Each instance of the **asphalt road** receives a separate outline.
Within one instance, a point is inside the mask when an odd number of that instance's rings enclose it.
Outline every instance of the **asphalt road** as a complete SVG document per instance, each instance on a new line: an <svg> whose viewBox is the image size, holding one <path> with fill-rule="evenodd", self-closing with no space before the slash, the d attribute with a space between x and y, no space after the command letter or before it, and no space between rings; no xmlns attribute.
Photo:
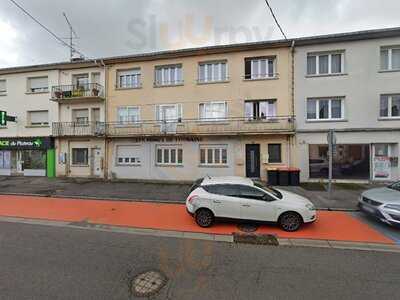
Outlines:
<svg viewBox="0 0 400 300"><path fill-rule="evenodd" d="M152 269L160 270L170 279L165 287L155 296L149 299L353 299L393 299L398 298L400 282L400 254L315 248L295 248L243 245L169 238L165 238L88 230L0 222L0 299L135 299L129 291L131 279L137 274Z"/></svg>

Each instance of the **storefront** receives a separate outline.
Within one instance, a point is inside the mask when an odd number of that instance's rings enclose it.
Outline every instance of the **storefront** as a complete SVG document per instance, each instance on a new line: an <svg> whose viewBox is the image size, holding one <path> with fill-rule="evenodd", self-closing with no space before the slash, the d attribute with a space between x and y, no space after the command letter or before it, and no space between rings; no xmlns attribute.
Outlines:
<svg viewBox="0 0 400 300"><path fill-rule="evenodd" d="M27 138L0 138L0 175L7 176L42 176L55 177L55 160L54 143L52 139L48 137L29 137Z"/></svg>

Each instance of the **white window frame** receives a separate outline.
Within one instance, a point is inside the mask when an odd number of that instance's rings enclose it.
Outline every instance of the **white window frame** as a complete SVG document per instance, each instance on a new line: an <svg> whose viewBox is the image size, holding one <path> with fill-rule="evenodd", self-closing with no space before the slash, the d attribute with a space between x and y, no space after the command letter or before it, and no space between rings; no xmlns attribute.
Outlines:
<svg viewBox="0 0 400 300"><path fill-rule="evenodd" d="M85 126L89 125L90 119L90 112L88 108L79 108L75 109L72 109L71 112L72 116L71 118L72 122L76 124L77 125L81 126ZM87 110L87 117L80 117L76 118L75 111L85 111L83 110ZM86 119L86 122L82 122L78 121L80 119Z"/></svg>
<svg viewBox="0 0 400 300"><path fill-rule="evenodd" d="M155 76L154 85L157 86L167 86L182 85L184 81L183 78L183 68L182 64L177 64L173 65L157 66L155 68ZM157 72L161 72L161 76L160 81L157 81ZM173 80L171 80L172 74L172 70L174 70L174 76ZM169 70L167 71L168 75L166 79L165 77L165 70ZM180 80L178 75L180 71L181 76Z"/></svg>
<svg viewBox="0 0 400 300"><path fill-rule="evenodd" d="M7 93L7 80L5 79L0 79L0 82L4 82L4 90L0 90L0 96L6 95Z"/></svg>
<svg viewBox="0 0 400 300"><path fill-rule="evenodd" d="M248 75L250 75L250 78L246 79L248 80L267 79L273 78L277 77L276 67L277 69L277 58L273 56L269 57L259 57L249 58L245 59L245 64L250 61L250 74L245 74L245 80ZM266 66L265 74L262 74L262 71L261 62L265 60ZM269 64L272 60L273 71L272 69L272 76L270 76L269 69ZM254 66L256 61L258 63L257 70L253 70L256 68Z"/></svg>
<svg viewBox="0 0 400 300"><path fill-rule="evenodd" d="M141 122L141 110L139 106L120 106L118 107L117 108L117 120L118 124L122 125L137 124ZM129 115L128 113L127 115L128 119L129 120L125 121L120 120L120 112L121 110L125 110L129 113L129 109L137 109L138 115L137 113L137 117L138 117L136 121L130 121L129 119Z"/></svg>
<svg viewBox="0 0 400 300"><path fill-rule="evenodd" d="M314 97L310 98L307 98L305 108L306 112L306 120L310 122L315 122L315 121L319 122L328 121L340 121L345 119L345 97L324 97L316 98L318 97ZM328 109L328 118L319 118L319 101L329 100ZM341 118L332 118L332 100L340 100L341 102ZM308 101L312 101L310 100L315 100L316 102L316 118L314 119L309 119L308 116L308 109L307 111L308 105Z"/></svg>
<svg viewBox="0 0 400 300"><path fill-rule="evenodd" d="M30 111L26 112L28 113L29 126L39 126L37 127L44 126L49 126L49 111L47 110L36 110L34 111ZM46 112L47 114L47 121L38 123L32 123L31 116L32 118L32 113L43 113L41 112Z"/></svg>
<svg viewBox="0 0 400 300"><path fill-rule="evenodd" d="M400 96L400 94L382 94L380 95L379 104L379 118L382 119L400 119L400 115L398 116L392 116L392 100L393 96ZM387 96L388 97L388 101L387 105L388 109L388 115L386 116L382 116L380 115L381 107L381 100L383 96Z"/></svg>
<svg viewBox="0 0 400 300"><path fill-rule="evenodd" d="M228 64L226 60L221 60L223 61L217 61L203 62L199 63L198 70L198 82L201 83L222 82L224 82L228 80ZM222 66L225 65L225 76L223 79L222 74ZM204 67L204 76L202 77L201 71L201 67ZM211 66L211 74L209 74L209 70L208 66ZM214 66L217 66L217 74L215 74L215 70Z"/></svg>
<svg viewBox="0 0 400 300"><path fill-rule="evenodd" d="M45 93L49 92L49 89L48 76L37 76L35 77L28 77L27 80L27 92L30 93ZM47 80L47 86L40 87L32 89L31 80L34 79L38 79L41 78L46 78Z"/></svg>
<svg viewBox="0 0 400 300"><path fill-rule="evenodd" d="M317 76L336 75L345 74L345 51L331 51L327 52L309 53L307 54L306 63L306 75L309 76ZM332 70L332 55L337 55L340 54L341 56L341 72L333 73ZM319 57L322 56L328 56L328 73L321 73L320 75L319 68ZM316 74L308 73L308 58L310 57L315 57L316 59Z"/></svg>
<svg viewBox="0 0 400 300"><path fill-rule="evenodd" d="M117 70L117 82L116 84L117 88L121 89L140 88L141 86L141 68L133 68L129 69L125 69ZM122 78L125 78L125 85L122 84ZM128 80L129 77L130 79L131 84L129 85L127 84Z"/></svg>
<svg viewBox="0 0 400 300"><path fill-rule="evenodd" d="M183 146L181 145L156 145L155 150L155 162L156 166L182 166L184 158L183 153ZM178 163L178 152L181 151L182 155L182 161ZM174 150L175 150L175 162L172 162L171 155ZM161 162L158 161L158 151L161 150ZM165 152L167 151L168 153L168 161L166 161L165 156Z"/></svg>
<svg viewBox="0 0 400 300"><path fill-rule="evenodd" d="M157 122L177 122L183 118L183 105L180 103L176 103L174 104L163 104L155 105L155 118ZM169 120L164 119L164 117L162 113L164 107L168 107L170 108L174 107L176 114L176 119L167 119Z"/></svg>
<svg viewBox="0 0 400 300"><path fill-rule="evenodd" d="M393 68L393 53L392 55L393 50L400 50L400 45L398 46L389 46L381 47L380 50L380 62L381 64L380 69L383 71L400 71L400 68ZM386 51L387 49L388 53L388 68L386 69L384 69L381 62L382 62L382 51Z"/></svg>
<svg viewBox="0 0 400 300"><path fill-rule="evenodd" d="M278 102L277 99L258 99L256 100L245 100L244 105L244 109L245 117L247 121L266 121L277 118L277 106ZM271 105L270 101L274 107L274 111L273 115L271 115L265 114L263 119L261 116L260 104L263 102L267 102L267 109L268 111L268 106ZM246 105L246 104L250 103L254 106L254 103L258 103L259 110L258 115L255 119L254 117L254 112L252 108L252 114L251 116L247 114Z"/></svg>
<svg viewBox="0 0 400 300"><path fill-rule="evenodd" d="M228 105L227 101L212 101L208 102L203 102L199 103L198 110L198 114L200 122L201 121L208 122L219 121L223 121L227 119L228 117ZM224 104L225 110L225 116L221 118L202 118L201 115L201 107L202 105L206 106L210 105L214 105L216 104Z"/></svg>
<svg viewBox="0 0 400 300"><path fill-rule="evenodd" d="M142 148L142 146L140 145L117 145L115 151L116 149L116 155L115 160L116 158L116 166L140 166L142 163L142 158L140 157L122 157L118 156L118 148L121 147L131 147ZM129 160L129 162L125 162L126 158L130 159ZM132 158L136 159L135 160L135 162L132 162ZM120 158L124 160L121 162L119 162Z"/></svg>
<svg viewBox="0 0 400 300"><path fill-rule="evenodd" d="M227 166L228 164L228 145L199 145L199 162L200 166ZM203 163L201 159L201 153L203 149L205 153L204 156L205 160ZM209 150L213 151L212 152L212 162L209 162ZM223 162L222 157L223 157L222 152L225 151L226 155L226 162ZM216 161L216 150L219 150L219 162Z"/></svg>

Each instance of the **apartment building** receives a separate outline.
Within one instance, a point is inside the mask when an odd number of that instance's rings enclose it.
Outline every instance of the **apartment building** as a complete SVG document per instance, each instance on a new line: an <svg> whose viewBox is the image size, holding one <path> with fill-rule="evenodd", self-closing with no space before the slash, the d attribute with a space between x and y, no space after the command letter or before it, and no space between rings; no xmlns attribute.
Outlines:
<svg viewBox="0 0 400 300"><path fill-rule="evenodd" d="M51 89L50 102L55 103L58 107L58 114L57 121L52 124L52 135L55 139L55 143L57 155L56 172L58 176L85 177L104 177L105 151L105 101L106 97L105 84L106 68L100 61L96 62L81 61L69 66L59 71L58 82Z"/></svg>
<svg viewBox="0 0 400 300"><path fill-rule="evenodd" d="M267 167L290 166L294 164L294 130L292 92L292 60L290 42L284 41L258 43L211 47L163 52L105 59L108 69L107 122L106 126L107 140L107 174L109 178L123 178L169 180L191 180L208 175L238 175L265 179Z"/></svg>
<svg viewBox="0 0 400 300"><path fill-rule="evenodd" d="M16 117L16 122L7 122L7 125L0 127L0 175L33 176L54 176L54 142L51 137L51 123L57 119L57 105L53 104L49 104L49 88L53 82L57 82L57 72L51 70L45 67L32 67L10 68L0 70L0 110L6 111L9 116Z"/></svg>
<svg viewBox="0 0 400 300"><path fill-rule="evenodd" d="M295 63L295 102L297 151L302 181L326 179L328 175L328 159L327 130L335 129L336 143L333 155L333 178L337 180L376 180L391 181L400 179L398 162L400 135L400 28L369 31L305 38L296 40Z"/></svg>

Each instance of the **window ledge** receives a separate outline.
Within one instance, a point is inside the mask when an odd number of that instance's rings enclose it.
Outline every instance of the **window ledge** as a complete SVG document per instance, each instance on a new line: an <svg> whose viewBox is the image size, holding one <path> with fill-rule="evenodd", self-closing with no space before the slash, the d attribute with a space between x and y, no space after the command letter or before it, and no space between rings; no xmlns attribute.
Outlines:
<svg viewBox="0 0 400 300"><path fill-rule="evenodd" d="M142 85L135 87L115 87L115 90L119 91L128 90L142 89Z"/></svg>
<svg viewBox="0 0 400 300"><path fill-rule="evenodd" d="M379 116L378 121L400 121L400 117L380 117Z"/></svg>
<svg viewBox="0 0 400 300"><path fill-rule="evenodd" d="M216 84L223 84L230 83L230 80L226 80L214 81L201 81L197 80L197 85L201 85Z"/></svg>
<svg viewBox="0 0 400 300"><path fill-rule="evenodd" d="M184 83L179 83L177 84L167 84L163 85L153 84L153 87L156 88L160 88L171 87L175 87L184 86Z"/></svg>
<svg viewBox="0 0 400 300"><path fill-rule="evenodd" d="M230 123L226 121L219 121L215 120L217 121L208 120L210 121L206 120L199 120L198 126L199 124L199 126L216 125L230 125Z"/></svg>
<svg viewBox="0 0 400 300"><path fill-rule="evenodd" d="M3 129L8 129L8 127L6 126L0 126L0 130Z"/></svg>
<svg viewBox="0 0 400 300"><path fill-rule="evenodd" d="M89 167L89 165L87 164L75 164L77 165L73 164L72 163L71 167Z"/></svg>
<svg viewBox="0 0 400 300"><path fill-rule="evenodd" d="M176 168L176 167L180 168L184 167L183 164L162 164L156 163L156 167L169 167Z"/></svg>
<svg viewBox="0 0 400 300"><path fill-rule="evenodd" d="M24 127L26 128L50 128L50 125L28 125L26 126Z"/></svg>
<svg viewBox="0 0 400 300"><path fill-rule="evenodd" d="M261 123L279 123L279 119L271 117L268 119L269 118L263 119L247 120L245 122L246 124Z"/></svg>
<svg viewBox="0 0 400 300"><path fill-rule="evenodd" d="M141 164L116 164L117 167L141 167Z"/></svg>
<svg viewBox="0 0 400 300"><path fill-rule="evenodd" d="M339 122L348 122L348 120L346 119L328 119L324 120L306 120L306 123L322 123Z"/></svg>
<svg viewBox="0 0 400 300"><path fill-rule="evenodd" d="M243 81L247 81L249 82L254 81L258 81L273 80L278 80L279 78L279 76L274 76L274 77L258 78L247 78L249 79L244 78Z"/></svg>
<svg viewBox="0 0 400 300"><path fill-rule="evenodd" d="M387 73L400 72L400 69L393 69L389 70L379 70L378 73Z"/></svg>
<svg viewBox="0 0 400 300"><path fill-rule="evenodd" d="M115 127L118 128L137 128L142 127L142 124L139 122L135 124L115 124Z"/></svg>
<svg viewBox="0 0 400 300"><path fill-rule="evenodd" d="M205 165L201 164L197 166L200 168L229 168L229 165L225 164L227 165Z"/></svg>
<svg viewBox="0 0 400 300"><path fill-rule="evenodd" d="M0 97L5 96L7 96L7 93L0 93Z"/></svg>
<svg viewBox="0 0 400 300"><path fill-rule="evenodd" d="M337 73L335 74L321 74L309 75L305 75L306 78L314 78L327 77L331 77L346 76L349 74L347 73Z"/></svg>
<svg viewBox="0 0 400 300"><path fill-rule="evenodd" d="M43 94L49 94L49 91L45 92L25 92L26 95L30 95Z"/></svg>

